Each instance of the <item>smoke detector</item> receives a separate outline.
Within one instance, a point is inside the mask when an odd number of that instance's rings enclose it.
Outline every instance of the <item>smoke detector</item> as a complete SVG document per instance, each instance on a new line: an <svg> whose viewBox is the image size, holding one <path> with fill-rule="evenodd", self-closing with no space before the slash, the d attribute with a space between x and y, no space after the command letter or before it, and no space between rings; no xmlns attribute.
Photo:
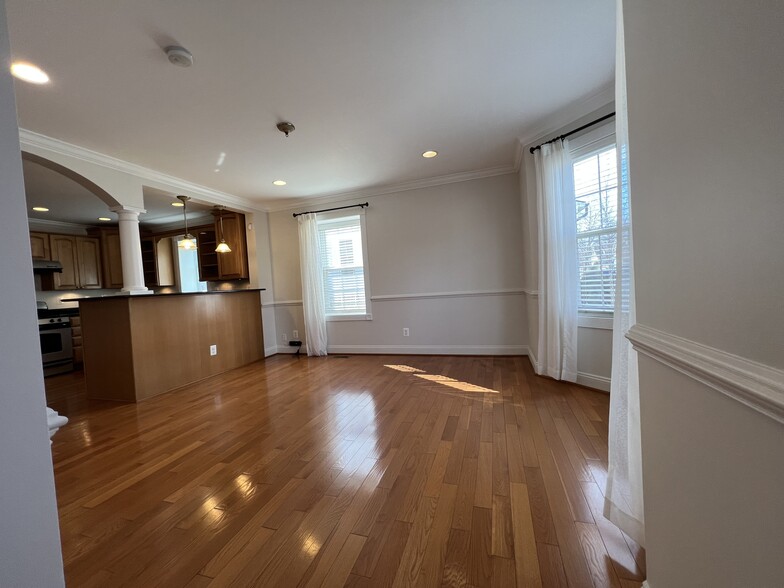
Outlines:
<svg viewBox="0 0 784 588"><path fill-rule="evenodd" d="M294 131L296 127L292 123L288 122L281 122L276 125L277 129L281 132L285 134L286 137L288 137L290 133Z"/></svg>
<svg viewBox="0 0 784 588"><path fill-rule="evenodd" d="M180 67L190 67L193 63L193 56L188 50L180 46L169 46L164 49L170 63Z"/></svg>

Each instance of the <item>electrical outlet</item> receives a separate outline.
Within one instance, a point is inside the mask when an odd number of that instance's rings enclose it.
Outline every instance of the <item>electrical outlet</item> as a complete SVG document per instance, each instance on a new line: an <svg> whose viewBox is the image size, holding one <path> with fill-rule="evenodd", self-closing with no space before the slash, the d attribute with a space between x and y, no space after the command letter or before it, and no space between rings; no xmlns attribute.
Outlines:
<svg viewBox="0 0 784 588"><path fill-rule="evenodd" d="M298 330L293 330L293 338L296 340L300 339L299 338Z"/></svg>
<svg viewBox="0 0 784 588"><path fill-rule="evenodd" d="M403 328L403 335L404 337L408 337L410 335L410 331L409 328L405 327L407 328Z"/></svg>
<svg viewBox="0 0 784 588"><path fill-rule="evenodd" d="M289 340L287 334L283 333L281 338L283 343L288 343Z"/></svg>
<svg viewBox="0 0 784 588"><path fill-rule="evenodd" d="M210 355L212 356L216 356L217 354L217 345L210 345Z"/></svg>

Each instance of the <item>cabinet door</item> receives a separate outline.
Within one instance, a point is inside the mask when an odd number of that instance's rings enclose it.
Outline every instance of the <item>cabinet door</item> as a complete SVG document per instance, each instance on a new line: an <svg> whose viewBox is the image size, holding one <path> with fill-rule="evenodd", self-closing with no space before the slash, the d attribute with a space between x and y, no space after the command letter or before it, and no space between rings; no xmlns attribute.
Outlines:
<svg viewBox="0 0 784 588"><path fill-rule="evenodd" d="M30 235L31 250L33 259L39 259L50 260L50 253L49 234L45 233L31 232Z"/></svg>
<svg viewBox="0 0 784 588"><path fill-rule="evenodd" d="M51 259L61 262L63 269L61 273L54 273L54 290L71 290L79 288L78 281L76 243L75 237L62 235L50 235Z"/></svg>
<svg viewBox="0 0 784 588"><path fill-rule="evenodd" d="M112 232L106 231L102 236L101 246L103 259L103 277L104 287L109 288L123 288L123 282L122 264L119 232Z"/></svg>
<svg viewBox="0 0 784 588"><path fill-rule="evenodd" d="M80 287L84 289L97 289L102 287L101 276L101 262L99 240L91 237L77 237L76 242L78 275Z"/></svg>
<svg viewBox="0 0 784 588"><path fill-rule="evenodd" d="M248 279L248 268L245 231L244 215L236 213L231 213L223 215L223 237L231 249L231 253L218 254L218 259L221 279ZM216 220L216 232L220 235L220 219Z"/></svg>

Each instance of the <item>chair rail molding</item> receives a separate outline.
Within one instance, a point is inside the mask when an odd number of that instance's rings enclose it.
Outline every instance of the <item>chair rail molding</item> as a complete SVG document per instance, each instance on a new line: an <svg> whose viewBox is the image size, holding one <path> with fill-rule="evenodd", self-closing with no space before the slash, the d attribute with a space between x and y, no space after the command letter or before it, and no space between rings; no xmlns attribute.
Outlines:
<svg viewBox="0 0 784 588"><path fill-rule="evenodd" d="M482 297L485 296L499 296L520 295L524 293L524 290L520 288L507 289L466 291L432 292L426 293L388 294L390 295L371 295L371 301L387 301L417 299L442 298Z"/></svg>
<svg viewBox="0 0 784 588"><path fill-rule="evenodd" d="M784 371L640 324L633 325L626 335L637 351L694 379L779 422L784 424Z"/></svg>

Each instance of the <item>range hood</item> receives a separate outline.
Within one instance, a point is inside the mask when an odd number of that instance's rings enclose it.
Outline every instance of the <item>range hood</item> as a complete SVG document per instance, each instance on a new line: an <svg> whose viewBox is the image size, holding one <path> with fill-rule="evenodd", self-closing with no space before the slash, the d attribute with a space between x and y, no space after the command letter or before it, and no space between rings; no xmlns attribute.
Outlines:
<svg viewBox="0 0 784 588"><path fill-rule="evenodd" d="M33 269L34 273L49 273L53 272L62 273L63 269L62 265L60 261L51 261L47 260L33 259Z"/></svg>

